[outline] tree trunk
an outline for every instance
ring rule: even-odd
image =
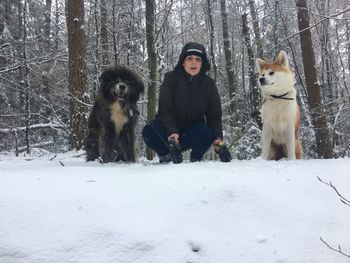
[[[93,25],[95,29],[94,34],[92,48],[94,56],[93,61],[93,66],[94,70],[93,75],[93,82],[92,97],[96,97],[98,91],[99,83],[99,77],[101,73],[101,69],[103,69],[103,66],[101,66],[101,60],[100,51],[102,48],[102,46],[100,46],[100,42],[102,26],[102,20],[101,23],[101,29],[100,31],[99,24],[99,5],[99,0],[94,0],[94,11],[93,13],[94,23]],[[101,15],[101,21],[102,19],[102,13]],[[89,33],[90,29],[88,29]]]
[[[147,96],[148,94],[147,117],[148,122],[149,121],[155,118],[156,105],[156,98],[157,64],[157,59],[154,40],[155,38],[155,18],[154,11],[155,9],[154,0],[146,0],[146,34],[147,48],[148,58],[149,78],[148,89]],[[146,156],[149,160],[153,159],[153,153],[148,147],[146,150]]]
[[[256,45],[256,51],[257,55],[259,58],[263,58],[264,57],[263,52],[263,47],[260,33],[260,29],[259,25],[258,18],[256,11],[255,3],[254,0],[249,0],[250,11],[253,22],[253,28],[255,37]]]
[[[23,60],[23,66],[24,74],[21,75],[25,78],[20,81],[23,86],[25,106],[25,133],[26,153],[30,155],[30,144],[29,139],[30,127],[29,129],[31,116],[30,111],[30,98],[29,75],[29,70],[27,60],[27,0],[24,0],[23,4],[21,17],[23,22],[20,24],[23,26],[22,31],[22,52],[21,57]]]
[[[54,51],[57,52],[59,47],[59,35],[60,29],[59,25],[60,17],[60,13],[61,13],[59,9],[59,0],[55,0],[55,47]]]
[[[214,46],[214,29],[212,15],[212,0],[207,0],[208,15],[209,27],[209,37],[210,48],[209,53],[210,51],[211,62],[213,66],[214,76],[215,83],[217,79],[217,67],[215,59]]]
[[[47,55],[49,51],[51,46],[51,35],[50,37],[51,29],[51,16],[52,0],[46,0],[45,11],[44,25],[43,30],[44,33],[43,46],[46,53]],[[50,79],[49,75],[50,67],[51,62],[49,61],[43,64],[43,72],[42,76],[43,86],[43,94],[42,94],[46,101],[49,105],[51,101],[50,96]],[[42,107],[41,109],[41,113],[43,114],[45,118],[48,118],[49,114],[49,110],[47,109],[50,107]]]
[[[326,116],[324,112],[324,107],[322,104],[320,89],[317,79],[317,75],[315,67],[315,59],[311,34],[309,27],[310,27],[308,12],[306,0],[297,0],[296,2],[299,31],[301,31],[300,38],[303,64],[304,66],[304,72],[308,94],[308,102],[310,107],[313,127],[314,126],[315,131],[317,152],[319,158],[333,158],[333,153],[332,146],[328,129]]]
[[[51,29],[51,16],[52,0],[46,0],[45,10],[44,27],[44,37],[45,49],[48,51],[51,45],[51,39],[50,35]]]
[[[114,60],[112,64],[115,65],[119,64],[118,63],[119,57],[117,50],[118,41],[117,36],[117,28],[118,22],[116,17],[117,13],[116,9],[117,1],[118,0],[113,0],[112,9],[112,19],[113,33],[112,37],[113,41],[113,56]]]
[[[245,12],[242,16],[242,31],[244,39],[245,44],[247,49],[248,57],[248,66],[249,70],[248,72],[249,76],[250,92],[251,96],[250,98],[251,110],[251,114],[254,118],[260,128],[262,128],[262,124],[261,119],[259,114],[260,94],[259,90],[256,84],[257,78],[256,80],[254,53],[251,44],[247,19],[247,15]]]
[[[346,28],[346,32],[347,46],[347,50],[348,66],[348,70],[350,73],[350,30],[349,21],[345,21]]]
[[[279,42],[279,33],[278,26],[280,21],[278,15],[278,11],[279,7],[278,7],[280,3],[279,0],[275,0],[274,4],[274,8],[273,12],[275,13],[271,14],[274,18],[273,30],[273,34],[274,46],[278,46],[277,45]]]
[[[86,39],[84,29],[84,0],[68,0],[68,10],[67,21],[68,37],[69,59],[69,87],[71,99],[70,100],[70,148],[73,149],[79,150],[83,147],[85,138],[86,120],[87,108],[86,104],[87,98],[85,94],[87,89],[86,78],[87,80],[86,65]]]
[[[233,115],[233,124],[235,121],[235,102],[234,104],[235,96],[234,77],[232,57],[228,29],[228,24],[226,6],[226,0],[220,0],[221,10],[223,35],[224,47],[225,60],[226,68],[228,83],[228,89],[230,101],[230,108],[231,112]]]
[[[100,32],[101,46],[102,52],[101,50],[102,60],[102,67],[104,68],[109,66],[110,65],[109,52],[109,42],[108,38],[107,21],[107,13],[106,0],[100,0],[101,26]]]
[[[320,39],[321,49],[320,48],[322,58],[321,65],[321,89],[323,97],[324,102],[327,103],[333,101],[332,87],[334,88],[335,83],[333,83],[331,71],[331,64],[332,64],[330,51],[332,50],[330,40],[330,36],[329,32],[330,26],[330,20],[324,20],[320,25],[318,30],[318,34]],[[319,14],[325,17],[329,15],[329,0],[327,4],[324,0],[318,0],[316,3],[317,10]]]
[[[132,45],[133,39],[134,21],[134,4],[135,6],[134,0],[130,0],[128,1],[130,5],[129,10],[130,15],[128,19],[129,19],[128,26],[126,27],[127,33],[126,31],[127,39],[127,50],[126,65],[129,66],[130,66],[131,60],[132,50],[131,50],[133,46]]]

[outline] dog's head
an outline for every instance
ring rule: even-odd
[[[260,58],[256,59],[256,65],[259,75],[258,80],[258,84],[263,94],[272,95],[280,95],[291,90],[294,85],[294,72],[290,69],[287,55],[284,51],[280,51],[279,53],[273,62],[268,62]]]
[[[100,93],[106,100],[114,102],[115,101],[121,101],[132,104],[136,103],[139,98],[140,94],[144,92],[144,85],[140,77],[136,73],[129,69],[124,67],[120,67],[109,68],[103,72],[100,78]]]

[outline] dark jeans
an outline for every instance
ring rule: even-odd
[[[184,151],[192,148],[191,156],[197,160],[201,160],[204,154],[209,148],[214,139],[213,130],[203,123],[194,123],[185,134],[180,134],[180,138],[181,150]],[[159,156],[163,156],[168,154],[169,150],[166,131],[160,120],[157,117],[156,119],[147,124],[143,129],[142,134],[144,140],[147,146],[154,150]]]

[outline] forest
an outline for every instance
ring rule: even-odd
[[[282,49],[288,54],[290,66],[294,70],[298,104],[301,108],[302,122],[300,135],[305,159],[350,157],[350,1],[344,0],[126,0],[1,0],[0,5],[0,151],[29,154],[34,149],[40,149],[50,152],[65,152],[71,150],[84,150],[88,119],[99,84],[99,77],[105,68],[121,64],[137,72],[147,89],[138,103],[140,114],[136,132],[137,157],[152,158],[141,138],[141,130],[149,120],[153,119],[157,111],[157,99],[164,74],[173,69],[183,46],[191,40],[205,45],[211,64],[210,75],[215,81],[220,93],[223,111],[224,136],[234,159],[243,160],[257,158],[261,154],[259,119],[257,113],[261,99],[257,85],[256,58],[272,59]],[[208,152],[206,159],[214,158],[213,152]]]

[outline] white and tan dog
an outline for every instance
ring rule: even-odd
[[[259,75],[258,81],[258,85],[261,91],[262,97],[262,105],[260,110],[263,125],[262,132],[262,158],[266,160],[277,160],[285,157],[291,160],[302,158],[302,149],[299,137],[299,130],[301,121],[300,116],[300,111],[296,101],[296,90],[294,87],[294,74],[289,66],[287,55],[284,51],[280,51],[276,59],[272,63],[261,59],[256,59],[256,64]]]

